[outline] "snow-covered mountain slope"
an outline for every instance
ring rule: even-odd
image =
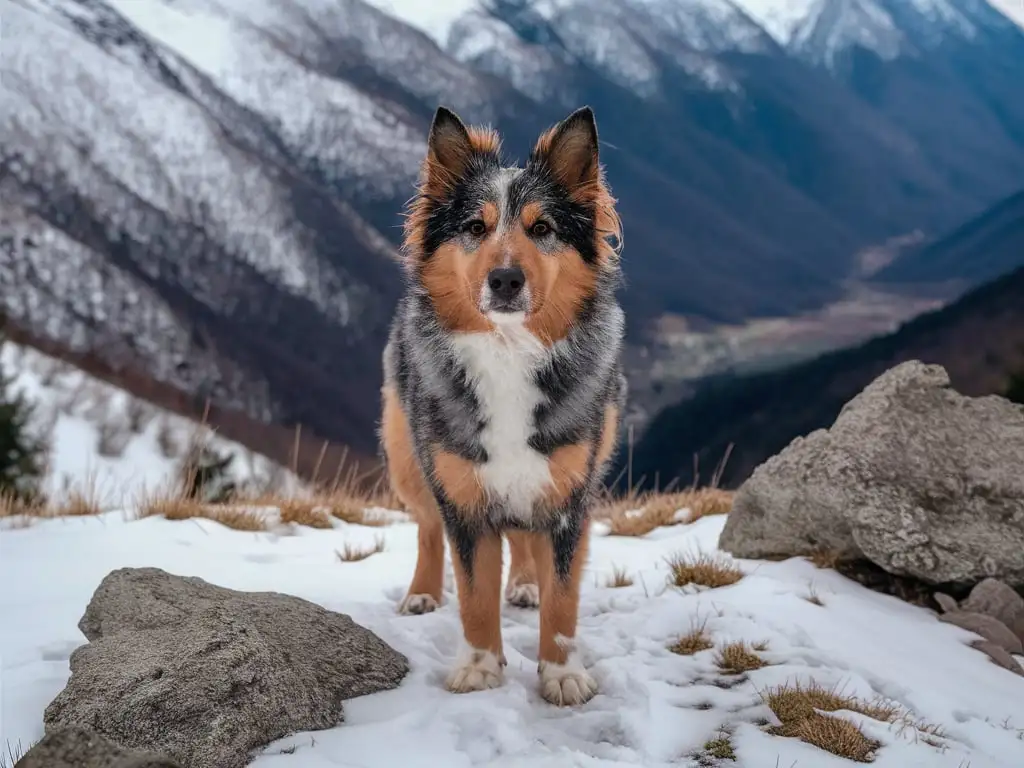
[[[4,42],[0,70],[0,305],[29,331],[239,409],[258,419],[310,425],[321,435],[372,455],[382,346],[401,278],[395,261],[403,204],[411,194],[431,115],[439,102],[502,130],[510,156],[522,158],[539,132],[584,102],[597,109],[605,164],[624,219],[631,342],[642,345],[667,314],[730,322],[812,309],[840,295],[853,252],[905,231],[946,229],[1014,191],[1024,172],[1024,107],[1016,102],[1024,34],[982,0],[916,0],[901,17],[895,0],[835,0],[828,15],[817,0],[509,0],[370,0],[0,0]],[[865,14],[893,22],[892,51],[862,61],[841,46],[871,41],[852,23]],[[819,66],[818,50],[835,52],[832,70]],[[975,32],[953,35],[962,16]]]
[[[1024,762],[1020,703],[1024,680],[969,645],[977,636],[938,619],[935,613],[870,591],[830,570],[819,570],[799,557],[783,562],[731,561],[744,575],[737,583],[714,589],[667,586],[667,559],[716,552],[722,517],[658,530],[641,539],[594,535],[582,580],[578,639],[581,655],[599,684],[599,695],[581,707],[556,708],[541,700],[537,680],[538,611],[502,606],[502,630],[508,664],[500,688],[457,696],[444,690],[443,680],[456,657],[461,630],[451,568],[447,563],[444,602],[436,613],[403,617],[395,611],[415,565],[416,527],[406,522],[375,529],[336,522],[330,531],[297,527],[288,534],[235,532],[209,520],[174,522],[152,517],[136,521],[130,510],[87,519],[40,521],[26,528],[0,530],[0,583],[18,586],[0,591],[0,612],[19,619],[0,624],[0,671],[5,685],[0,714],[0,744],[27,747],[43,736],[43,710],[68,682],[70,654],[86,641],[76,627],[95,589],[109,572],[124,567],[153,567],[238,591],[287,593],[352,617],[409,659],[410,672],[396,690],[346,700],[345,722],[328,729],[292,734],[268,746],[250,763],[255,768],[415,767],[662,768],[846,768],[859,764],[798,739],[771,733],[780,722],[764,698],[776,688],[815,685],[861,702],[894,706],[892,723],[846,709],[832,715],[855,724],[874,743],[873,768],[1019,768]],[[719,666],[720,651],[738,642],[765,665],[737,675]],[[693,630],[702,628],[711,646],[686,656],[668,650]],[[358,562],[338,562],[344,548],[378,548],[384,549]],[[833,749],[858,744],[855,735],[818,738]],[[633,580],[628,586],[610,587],[618,571]]]
[[[32,409],[31,430],[44,439],[48,448],[43,489],[49,499],[58,504],[74,492],[107,510],[138,502],[146,494],[169,490],[175,485],[190,442],[197,441],[209,446],[220,456],[232,456],[226,472],[235,483],[287,492],[298,487],[296,478],[287,469],[191,421],[139,399],[61,361],[26,347],[7,342],[0,345],[0,370],[11,379],[8,391],[11,395],[21,394]]]

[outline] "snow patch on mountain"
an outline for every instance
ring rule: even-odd
[[[743,10],[777,41],[783,45],[788,45],[799,27],[815,10],[820,5],[820,0],[731,0],[734,4]]]
[[[1023,29],[1024,29],[1024,0],[986,0],[990,5]]]

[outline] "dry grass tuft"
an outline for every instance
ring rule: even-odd
[[[837,550],[825,549],[818,549],[806,558],[819,569],[835,569],[842,559],[840,554]]]
[[[706,631],[706,622],[699,626],[695,626],[686,634],[680,637],[678,641],[668,648],[672,652],[681,655],[693,655],[699,652],[713,648],[714,644]]]
[[[268,521],[265,516],[249,508],[224,505],[207,505],[176,492],[154,492],[143,494],[134,507],[139,518],[158,516],[171,521],[179,521],[197,519],[207,519],[221,524],[234,530],[249,532],[261,532],[269,529]]]
[[[45,506],[40,502],[29,501],[9,493],[4,492],[0,494],[0,518],[10,518],[17,517],[21,518],[40,517],[44,516]]]
[[[57,501],[44,508],[44,516],[51,517],[73,517],[96,516],[102,514],[104,510],[94,484],[86,484],[83,489],[73,489]]]
[[[606,582],[607,588],[622,588],[631,586],[635,583],[633,579],[624,568],[614,567],[611,575]]]
[[[385,547],[385,541],[382,536],[378,536],[375,541],[374,545],[367,547],[363,547],[346,542],[341,550],[336,550],[336,554],[340,562],[356,562],[364,560],[373,555],[382,552]]]
[[[610,535],[637,537],[643,536],[660,527],[689,523],[710,515],[725,514],[731,510],[733,493],[716,488],[702,488],[670,493],[651,493],[628,496],[608,501],[593,511],[594,518],[605,520],[610,526]],[[689,509],[689,514],[679,514],[683,509]]]
[[[310,499],[295,498],[283,501],[278,507],[282,523],[300,525],[318,529],[330,529],[334,527],[329,513],[314,500]]]
[[[782,724],[771,731],[779,735],[798,738],[828,752],[859,762],[870,762],[874,753],[880,746],[876,741],[869,739],[857,725],[845,719],[823,713],[841,711],[852,711],[881,722],[890,723],[903,720],[906,725],[933,735],[940,733],[939,727],[918,726],[911,723],[906,715],[894,704],[881,700],[869,702],[839,693],[836,689],[827,689],[813,682],[808,685],[789,684],[765,691],[761,697]]]
[[[879,742],[869,739],[857,725],[843,718],[813,712],[810,716],[790,724],[785,724],[778,731],[780,735],[797,738],[807,743],[841,757],[862,763],[872,762],[875,753],[881,746]]]
[[[744,575],[743,571],[722,556],[702,553],[695,555],[686,555],[678,554],[671,557],[668,562],[670,569],[670,583],[677,587],[682,587],[693,584],[714,588],[727,586],[737,583]]]
[[[824,603],[813,584],[809,584],[807,595],[803,596],[806,601],[820,607],[824,607]]]
[[[716,659],[716,663],[722,672],[728,674],[739,674],[765,667],[769,664],[756,654],[754,648],[749,647],[743,642],[734,642],[725,646],[720,650]],[[767,644],[759,644],[758,649],[763,650],[767,649]]]
[[[827,689],[812,681],[807,687],[799,683],[785,685],[766,691],[762,696],[765,702],[782,723],[791,722],[808,716],[816,710],[831,712],[843,710],[853,711],[882,722],[892,722],[900,716],[900,708],[896,705],[886,701],[866,702],[857,698],[841,694],[835,688]]]

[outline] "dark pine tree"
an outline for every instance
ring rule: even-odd
[[[9,496],[21,501],[31,501],[39,494],[39,484],[44,471],[45,443],[31,433],[30,422],[33,414],[31,406],[21,394],[12,392],[12,377],[7,375],[0,360],[0,495]],[[5,344],[4,328],[5,318],[0,313],[0,349]]]

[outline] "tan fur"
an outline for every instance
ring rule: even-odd
[[[408,594],[413,595],[428,594],[439,604],[442,596],[444,551],[443,524],[432,494],[414,453],[407,419],[397,394],[392,387],[385,387],[383,392],[382,443],[387,457],[389,478],[394,491],[418,523],[418,551],[416,569]]]
[[[486,499],[486,493],[481,483],[474,463],[461,457],[443,450],[435,446],[433,452],[434,476],[441,486],[446,496],[456,505],[470,514],[481,509]]]
[[[510,551],[510,569],[508,583],[510,587],[526,584],[537,584],[536,568],[530,546],[530,536],[524,532],[511,530],[506,533]]]
[[[465,640],[474,649],[491,651],[502,658],[502,640],[500,628],[501,589],[502,575],[502,547],[500,535],[494,534],[482,537],[478,540],[474,555],[472,578],[468,577],[459,557],[452,557],[457,584],[460,612]]]
[[[499,134],[493,129],[489,127],[474,126],[468,128],[471,148],[475,152],[485,154],[497,154],[500,152],[501,142]]]
[[[525,323],[526,327],[543,343],[549,346],[562,339],[568,334],[586,298],[593,293],[597,280],[597,275],[583,260],[579,253],[573,249],[565,249],[555,254],[540,254],[532,244],[520,259],[520,264],[526,274],[532,297],[532,310]]]
[[[558,578],[554,566],[554,554],[550,538],[544,534],[529,534],[532,553],[537,570],[540,593],[540,632],[539,661],[564,665],[567,658],[567,649],[556,641],[557,635],[572,639],[576,637],[581,578],[589,547],[589,521],[584,523],[585,527],[571,565],[569,580],[563,581]]]
[[[593,447],[589,440],[581,443],[562,446],[553,451],[548,461],[549,469],[552,479],[552,484],[546,495],[545,501],[549,508],[556,508],[562,505],[569,497],[586,479]]]
[[[493,323],[479,310],[478,299],[488,272],[492,267],[492,262],[501,255],[495,248],[489,253],[468,254],[453,243],[446,243],[439,248],[423,266],[419,277],[430,296],[441,323],[447,330],[465,332],[488,332],[494,329]]]

